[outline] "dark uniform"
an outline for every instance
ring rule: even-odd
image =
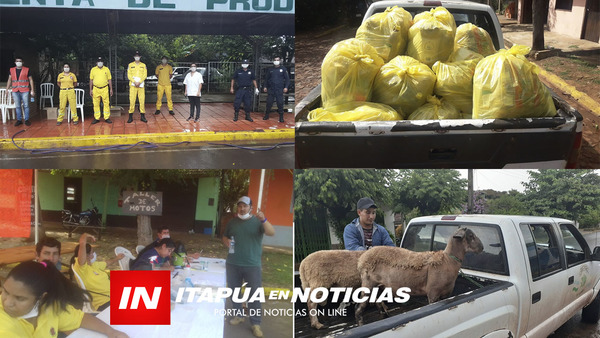
[[[287,70],[284,66],[279,66],[277,67],[272,67],[267,70],[265,82],[268,95],[266,103],[266,110],[265,117],[262,119],[266,120],[269,118],[269,114],[274,100],[276,100],[278,109],[279,117],[279,121],[283,123],[283,92],[284,88],[288,89],[289,83],[289,76]]]
[[[237,120],[242,100],[244,104],[244,108],[246,115],[246,120],[252,121],[250,114],[251,110],[252,112],[251,102],[253,94],[252,85],[255,80],[255,75],[253,70],[241,68],[235,72],[232,79],[236,81],[238,87],[235,93],[234,108],[234,121]]]

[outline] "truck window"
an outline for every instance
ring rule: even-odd
[[[560,227],[564,242],[567,261],[567,266],[570,267],[582,262],[586,261],[586,252],[589,252],[589,247],[588,249],[587,244],[581,235],[575,229],[573,225],[569,224],[561,224]]]
[[[429,251],[431,246],[431,240],[433,229],[433,224],[418,224],[408,228],[407,232],[404,236],[403,248],[413,251],[421,252],[425,251]]]
[[[532,278],[536,279],[561,269],[561,261],[558,247],[556,237],[549,224],[521,224],[520,228],[524,238],[530,263]]]

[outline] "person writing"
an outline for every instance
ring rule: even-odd
[[[163,238],[155,244],[154,248],[151,249],[141,254],[135,259],[131,265],[131,270],[151,270],[155,268],[173,268],[170,264],[170,254],[174,251],[175,247],[175,243],[169,238]]]
[[[203,79],[202,75],[197,70],[196,64],[192,64],[190,68],[190,72],[186,75],[183,83],[185,87],[184,91],[189,100],[190,104],[190,115],[187,120],[188,121],[194,118],[194,112],[196,109],[196,113],[194,122],[197,122],[199,120],[201,105],[200,107],[201,88],[202,90]]]
[[[112,338],[127,338],[128,335],[111,327],[97,318],[77,309],[89,298],[89,293],[81,289],[64,277],[50,261],[37,262],[30,261],[19,264],[11,270],[2,286],[2,290],[0,306],[0,337],[56,337],[59,332],[71,331],[81,327],[90,330],[98,332]]]
[[[70,72],[70,66],[67,62],[63,66],[63,72],[58,75],[57,80],[58,85],[60,89],[59,100],[59,112],[57,120],[57,125],[61,125],[64,118],[64,113],[68,102],[70,106],[71,116],[74,125],[78,125],[78,117],[76,111],[76,101],[75,88],[77,85],[77,79],[76,75]]]
[[[357,213],[359,217],[355,219],[345,227],[343,236],[345,248],[352,251],[366,250],[374,246],[394,246],[389,234],[384,227],[375,223],[376,211],[377,207],[372,199],[364,197],[357,202]]]

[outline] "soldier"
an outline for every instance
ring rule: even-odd
[[[144,82],[147,76],[147,69],[145,63],[140,62],[141,56],[137,50],[134,55],[134,61],[129,64],[127,73],[130,84],[130,99],[129,116],[127,123],[133,122],[133,114],[135,107],[136,98],[139,98],[139,108],[142,122],[147,123],[145,116],[145,101]]]
[[[106,123],[113,123],[110,119],[110,110],[109,93],[111,97],[113,94],[112,79],[111,74],[109,69],[103,65],[103,60],[100,56],[97,61],[97,66],[92,68],[90,72],[90,94],[93,100],[94,116],[93,124],[98,123],[100,118],[100,101],[102,98],[104,109],[104,118]]]
[[[231,81],[231,87],[230,92],[234,94],[234,81],[237,81],[237,91],[235,91],[234,112],[234,122],[238,120],[240,106],[242,101],[244,101],[245,119],[253,123],[253,120],[250,115],[252,110],[251,104],[252,96],[252,83],[255,89],[255,95],[259,92],[255,78],[254,71],[248,69],[249,65],[249,61],[245,58],[242,62],[242,68],[235,72]]]
[[[160,114],[160,110],[162,105],[162,101],[163,93],[166,94],[168,108],[169,110],[169,114],[174,115],[173,109],[172,92],[172,86],[170,81],[173,74],[173,67],[167,63],[168,61],[167,56],[162,56],[161,64],[156,67],[155,74],[158,80],[157,89],[157,97],[156,110],[155,115]]]
[[[269,120],[269,115],[274,99],[276,100],[279,114],[279,122],[284,122],[283,113],[283,94],[287,93],[289,84],[289,76],[286,68],[280,65],[280,58],[275,56],[273,63],[274,67],[269,68],[266,74],[265,85],[263,91],[268,94],[266,105],[266,112],[263,120]]]

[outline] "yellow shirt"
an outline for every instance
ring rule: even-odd
[[[158,78],[158,84],[163,86],[167,86],[171,84],[170,82],[171,74],[173,73],[173,69],[171,65],[168,64],[164,66],[161,64],[156,67],[155,74]]]
[[[79,265],[78,258],[73,265],[75,271],[83,281],[85,288],[89,291],[93,298],[92,301],[92,306],[95,310],[100,306],[110,301],[110,284],[109,275],[105,272],[106,266],[106,262],[95,262],[91,265],[85,264],[83,266]]]
[[[69,331],[74,330],[80,327],[84,313],[80,310],[75,309],[72,305],[67,305],[66,311],[62,311],[53,307],[47,307],[38,315],[36,328],[27,320],[12,317],[5,312],[0,301],[0,337],[17,337],[22,338],[27,337],[40,338],[57,337],[58,331]]]
[[[66,76],[64,72],[62,72],[58,75],[57,80],[57,82],[60,83],[60,88],[63,89],[70,88],[74,88],[74,83],[78,82],[77,81],[77,77],[72,73],[67,74]]]
[[[108,85],[108,81],[112,79],[110,71],[106,66],[99,68],[96,66],[91,69],[90,76],[90,80],[93,80],[93,85],[96,87],[104,87]]]
[[[144,82],[147,76],[147,69],[145,64],[141,62],[138,64],[134,61],[129,64],[127,74],[128,74],[128,78],[130,81],[130,86],[133,86],[134,81],[135,82],[140,82],[140,83]]]

